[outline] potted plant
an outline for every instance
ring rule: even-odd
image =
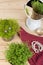
[[[11,43],[8,47],[8,49],[6,51],[6,58],[9,63],[13,65],[27,65],[28,58],[31,58],[33,54],[32,53],[29,49],[27,45],[23,43],[19,44],[21,43]]]
[[[16,19],[4,19],[2,20],[1,18],[0,23],[0,35],[4,40],[9,41],[13,38],[16,33],[20,30],[20,26],[18,24]]]
[[[38,20],[36,19],[41,19],[43,16],[43,3],[41,3],[37,0],[38,1],[33,0],[35,1],[32,1],[32,6],[33,10],[32,14],[33,12],[32,17],[32,18]]]
[[[37,31],[35,30],[40,28],[41,29],[42,20],[43,16],[43,1],[39,0],[32,0],[28,1],[25,5],[25,7],[24,7],[27,18],[26,22],[26,26],[32,31]],[[30,3],[30,4],[29,5],[29,3]]]
[[[43,2],[42,2],[39,0],[31,0],[25,4],[25,14],[26,12],[27,16],[30,16],[31,15],[34,20],[35,19],[41,19],[39,18],[43,17]],[[31,9],[32,13],[32,16],[30,12],[29,6],[30,7],[34,10],[32,11]]]

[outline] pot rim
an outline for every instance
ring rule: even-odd
[[[29,6],[27,6],[27,3],[31,0],[28,0],[24,5],[24,9],[26,16],[32,19],[26,12],[25,7],[25,6],[30,7],[32,10],[33,11],[37,14],[42,15],[43,17],[43,14],[40,14],[34,11],[33,8]],[[41,17],[41,19],[42,19],[42,18]],[[40,19],[39,18],[39,20],[40,20]]]

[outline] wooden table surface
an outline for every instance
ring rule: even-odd
[[[27,18],[25,13],[24,10],[24,5],[26,1],[27,3],[27,0],[0,0],[0,18],[6,19],[7,18],[14,18],[18,20],[18,22],[23,29],[24,27],[25,31],[27,31],[29,33],[36,35],[34,32],[32,32],[28,29],[27,28],[25,25],[26,18]],[[11,65],[6,61],[5,56],[5,51],[9,43],[13,42],[21,42],[21,40],[16,34],[14,38],[14,39],[8,42],[4,41],[1,37],[0,40],[0,65]],[[19,40],[20,41],[18,41],[18,40]]]
[[[18,20],[18,22],[20,25],[21,27],[23,24],[23,27],[26,19],[26,16],[24,12],[24,5],[27,0],[0,0],[0,18],[4,18],[2,19],[9,18],[14,18]],[[5,51],[9,43],[14,42],[21,42],[20,38],[16,35],[15,35],[14,39],[8,42],[4,41],[1,37],[0,40],[0,65],[9,65],[11,64],[7,62],[5,58]]]

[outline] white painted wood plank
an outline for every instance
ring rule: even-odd
[[[24,7],[25,2],[27,2],[27,0],[0,0],[0,8],[3,9],[10,9],[8,8],[13,9],[23,9]]]

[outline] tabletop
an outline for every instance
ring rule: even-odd
[[[6,19],[12,18],[13,20],[13,18],[17,19],[20,26],[24,29],[26,30],[24,31],[28,31],[26,32],[36,35],[35,32],[30,31],[26,26],[25,24],[26,20],[26,18],[27,18],[25,13],[24,10],[24,4],[28,1],[26,0],[0,0],[0,18],[4,19],[8,18]],[[6,61],[4,52],[7,47],[8,44],[12,42],[18,42],[22,42],[20,38],[16,35],[15,35],[13,40],[12,40],[8,42],[4,41],[1,37],[0,40],[0,65],[9,65],[11,64]],[[20,41],[18,41],[18,40],[19,40]]]

